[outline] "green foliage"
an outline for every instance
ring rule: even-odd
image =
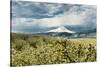
[[[96,61],[96,40],[94,39],[66,39],[54,37],[40,36],[34,36],[18,34],[19,35],[15,34],[11,34],[13,35],[11,41],[12,47],[11,52],[12,50],[12,59],[11,66],[15,67],[16,66],[23,66],[32,65],[49,64],[54,64],[69,63],[86,62],[92,62]]]

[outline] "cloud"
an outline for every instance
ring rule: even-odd
[[[13,19],[12,23],[13,21],[12,26],[17,26],[26,27],[34,26],[47,27],[55,27],[59,26],[72,25],[78,25],[82,24],[82,20],[83,21],[85,17],[81,17],[80,15],[76,15],[71,13],[72,14],[61,16],[59,16],[51,18],[35,19],[31,18],[17,18]],[[20,27],[18,27],[18,28],[19,28]]]
[[[38,2],[24,1],[12,1],[12,16],[16,18],[16,17],[19,18],[21,17],[26,18],[34,18],[39,19],[46,18],[50,18],[60,14],[64,12],[65,11],[69,10],[72,5],[59,4],[55,3],[46,3],[40,2],[42,3]]]
[[[81,21],[85,18],[80,16],[81,15],[77,15],[70,13],[72,14],[62,16],[58,17],[60,16],[52,18],[46,18],[39,20],[41,21],[40,25],[43,26],[51,27],[58,26],[71,25],[77,25],[81,24]]]
[[[12,5],[12,30],[15,31],[24,31],[28,32],[26,31],[38,32],[43,31],[41,30],[45,31],[44,28],[56,27],[61,26],[65,26],[69,25],[70,26],[75,25],[79,25],[86,29],[87,28],[91,29],[96,28],[96,6],[90,5],[85,5],[65,4],[49,3],[41,3],[37,2],[23,1],[16,1],[16,2],[14,1]]]

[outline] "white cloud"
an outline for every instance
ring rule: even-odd
[[[64,5],[58,4],[45,4],[46,8],[47,6],[48,12],[48,13],[52,15],[54,13],[60,10],[60,8]]]
[[[27,18],[16,18],[12,20],[12,27],[13,31],[15,29],[25,29],[23,28],[27,29],[25,28],[31,28],[32,26],[36,26],[38,23],[36,21],[31,18],[25,19]]]
[[[90,23],[92,22],[92,20],[95,22],[96,18],[93,19],[94,18],[91,19],[92,16],[96,16],[95,12],[96,14],[96,11],[94,9],[96,8],[91,8],[91,9],[87,7],[83,6],[80,6],[84,8],[80,8],[85,10],[81,11],[80,12],[79,14],[76,10],[80,7],[76,7],[77,6],[73,7],[68,11],[65,11],[64,13],[51,18],[36,19],[30,18],[17,18],[13,19],[14,21],[12,22],[14,22],[13,26],[22,26],[20,27],[26,26],[24,27],[34,26],[35,24],[35,26],[50,27],[60,26],[69,25],[80,25]],[[91,21],[91,22],[87,22],[87,21]]]
[[[22,26],[20,27],[27,26],[25,27],[34,26],[35,25],[36,27],[36,25],[44,27],[54,27],[58,26],[71,25],[77,25],[82,24],[83,19],[84,21],[84,16],[78,15],[72,13],[67,15],[62,16],[58,16],[51,18],[35,19],[29,18],[18,18],[14,19],[13,24],[14,22],[13,26]]]
[[[59,16],[61,17],[57,16],[59,17],[50,18],[46,18],[39,20],[41,21],[40,25],[43,26],[51,27],[65,25],[76,25],[81,24],[82,20],[83,22],[84,17],[79,16],[81,15],[72,14],[68,14],[70,15]]]
[[[30,9],[26,9],[25,7],[30,6],[30,5],[31,4],[30,3],[24,4],[20,3],[21,6],[23,6],[23,9],[19,10],[17,8],[19,7],[16,7],[12,8],[16,10],[13,12],[16,12],[12,15],[16,14],[15,15],[20,17],[16,17],[12,19],[12,26],[13,28],[11,29],[25,29],[23,28],[27,29],[25,28],[38,27],[36,28],[41,27],[55,27],[59,26],[74,25],[84,25],[84,24],[91,27],[90,25],[96,26],[96,18],[92,18],[95,17],[96,17],[96,6],[87,6],[89,5],[83,6],[85,5],[81,6],[74,5],[68,6],[66,4],[66,6],[62,4],[52,4],[42,3],[42,4],[41,6],[41,3],[36,3],[32,2],[31,5],[34,5],[35,8],[34,7],[34,11],[32,8],[33,7],[27,7]],[[38,14],[40,14],[41,17],[43,18],[36,19],[34,18],[38,16],[36,15]],[[63,12],[56,15],[53,14],[60,11],[61,11]],[[38,7],[40,10],[40,12],[40,13],[39,12],[39,11],[36,11],[34,12],[35,9],[36,8],[37,9]],[[42,13],[41,12],[42,10],[44,11],[44,10],[48,12],[44,13],[46,12]],[[46,16],[53,16],[50,18],[46,18]],[[29,16],[33,16],[34,15],[34,16],[35,17],[31,17]],[[43,7],[42,8],[41,10],[40,8]],[[69,8],[68,10],[66,9]],[[35,16],[34,14],[36,14]]]

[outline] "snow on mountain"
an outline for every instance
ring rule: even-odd
[[[69,30],[63,26],[60,27],[56,28],[58,29],[54,29],[46,32],[63,32],[72,33],[76,33],[73,31]]]

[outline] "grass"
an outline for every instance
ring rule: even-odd
[[[11,49],[12,55],[11,53],[12,60],[11,58],[12,63],[11,61],[11,66],[15,67],[18,66],[24,66],[33,65],[54,64],[61,64],[70,63],[87,62],[92,62],[96,61],[96,39],[94,38],[85,38],[69,39],[65,39],[61,37],[60,39],[60,37],[40,36],[25,35],[21,34],[12,34],[11,41]]]

